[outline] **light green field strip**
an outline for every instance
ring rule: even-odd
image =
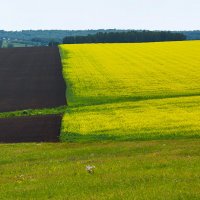
[[[58,114],[62,114],[66,112],[67,106],[63,106],[54,108],[36,109],[31,109],[18,111],[8,112],[0,113],[0,118],[4,118],[19,117],[28,116],[43,115]]]
[[[67,93],[69,108],[63,120],[63,129],[62,140],[71,140],[104,139],[142,139],[178,137],[200,137],[200,106],[199,102],[200,98],[200,41],[193,41],[191,42],[176,42],[154,43],[130,44],[92,44],[70,45],[64,45],[60,46],[64,70],[63,70],[67,83],[68,89]]]

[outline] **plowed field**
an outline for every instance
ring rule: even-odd
[[[61,115],[46,115],[48,116],[17,117],[14,118],[0,119],[0,143],[6,142],[7,143],[29,142],[55,142],[59,141],[60,130],[62,117]]]
[[[22,48],[4,49],[0,49],[0,112],[13,111],[18,110],[29,109],[48,108],[66,105],[65,90],[65,84],[62,75],[62,70],[60,58],[59,51],[57,47],[36,47],[34,48]]]

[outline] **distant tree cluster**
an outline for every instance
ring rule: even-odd
[[[200,40],[200,31],[196,30],[197,31],[193,30],[195,31],[181,31],[177,33],[181,33],[185,35],[186,35],[187,39],[190,40]]]
[[[53,40],[49,42],[48,46],[53,47],[54,46],[58,46],[60,43],[56,41]]]
[[[8,43],[7,48],[14,48],[14,45],[12,43]]]
[[[82,36],[86,36],[89,34],[95,34],[99,32],[124,32],[125,30],[112,29],[108,29],[104,30],[105,29],[100,29],[98,30],[31,30],[13,31],[8,31],[0,30],[0,38],[8,38],[12,40],[14,39],[32,41],[30,40],[35,39],[36,42],[39,39],[41,39],[41,42],[46,42],[48,39],[48,42],[52,40],[53,39],[55,39],[61,42],[65,36],[75,36],[79,35]]]
[[[2,48],[3,44],[3,40],[0,39],[0,48]]]
[[[86,43],[127,43],[146,42],[150,42],[169,41],[179,41],[186,40],[186,36],[184,34],[180,33],[175,33],[164,31],[130,31],[126,32],[110,32],[106,33],[100,32],[93,35],[89,34],[88,36],[74,36],[66,37],[63,39],[63,43],[66,44]]]
[[[101,42],[145,42],[160,41],[185,40],[185,36],[187,40],[200,40],[200,31],[196,30],[197,31],[178,31],[168,32],[154,31],[140,30],[136,30],[128,29],[130,30],[114,29],[100,29],[96,30],[32,30],[12,31],[8,31],[0,30],[0,40],[4,40],[3,45],[2,46],[0,41],[0,46],[7,47],[13,46],[7,44],[13,44],[14,47],[21,46],[19,47],[28,46],[54,46],[58,44],[63,42],[63,37],[68,37],[66,43],[81,43],[96,42],[94,43]],[[96,35],[95,34],[100,36],[93,38],[92,39],[92,35]],[[101,33],[106,33],[102,37]],[[176,34],[180,34],[175,36],[170,34]],[[80,36],[88,36],[83,38]]]

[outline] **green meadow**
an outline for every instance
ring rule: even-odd
[[[24,199],[69,199],[75,200],[79,199],[88,200],[108,199],[119,200],[123,199],[138,200],[186,200],[196,200],[200,199],[200,169],[199,140],[194,140],[188,139],[186,140],[179,140],[145,141],[97,143],[81,143],[35,144],[26,144],[0,145],[0,199],[19,200]],[[87,165],[93,165],[96,167],[93,174],[89,174],[85,169]]]

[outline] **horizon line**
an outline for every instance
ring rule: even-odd
[[[118,30],[122,31],[120,30],[129,31],[164,31],[177,32],[182,31],[180,32],[187,31],[200,31],[200,29],[181,29],[177,30],[176,28],[176,30],[164,29],[133,29],[129,28],[125,29],[121,28],[98,28],[96,29],[23,29],[17,30],[12,29],[8,30],[4,29],[0,29],[0,31],[10,32],[14,32],[31,31],[90,31],[107,30]]]

